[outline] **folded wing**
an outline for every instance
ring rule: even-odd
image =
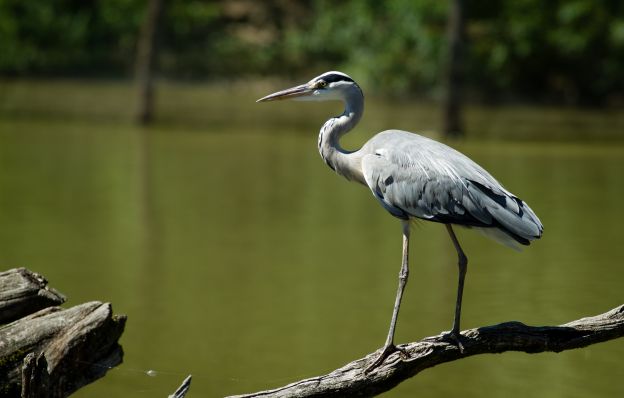
[[[402,219],[417,218],[438,222],[455,224],[486,229],[497,229],[520,244],[528,245],[531,240],[537,239],[542,235],[543,227],[538,218],[528,205],[505,189],[484,169],[464,155],[445,145],[418,135],[394,130],[381,133],[367,143],[368,154],[362,158],[362,169],[367,184],[377,199],[385,209],[395,216]],[[515,246],[493,231],[489,231],[488,235],[509,245]]]

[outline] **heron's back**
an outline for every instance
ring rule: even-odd
[[[483,168],[463,154],[441,143],[419,135],[399,130],[389,130],[375,135],[360,151],[362,158],[362,170],[367,184],[381,204],[394,216],[404,219],[413,217],[431,221],[481,228],[489,236],[510,246],[518,246],[515,242],[525,245],[542,236],[543,227],[539,219],[527,204],[507,190]]]

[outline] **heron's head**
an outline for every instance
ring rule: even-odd
[[[259,102],[292,99],[302,101],[317,101],[340,100],[345,100],[353,93],[357,93],[361,96],[361,91],[359,87],[352,78],[341,72],[331,71],[322,74],[303,84],[268,95],[256,101]]]

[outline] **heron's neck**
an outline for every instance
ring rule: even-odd
[[[318,142],[319,152],[326,164],[338,173],[350,180],[364,181],[362,175],[359,156],[356,156],[356,152],[347,151],[341,147],[339,141],[341,137],[351,130],[359,121],[363,113],[364,102],[362,93],[359,88],[345,97],[345,111],[339,116],[332,118],[325,122],[320,131]]]

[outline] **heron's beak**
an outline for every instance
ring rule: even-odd
[[[266,96],[262,98],[257,100],[256,102],[260,102],[280,100],[290,99],[299,97],[306,96],[311,93],[315,89],[309,87],[308,84],[304,84],[298,86],[277,92]]]

